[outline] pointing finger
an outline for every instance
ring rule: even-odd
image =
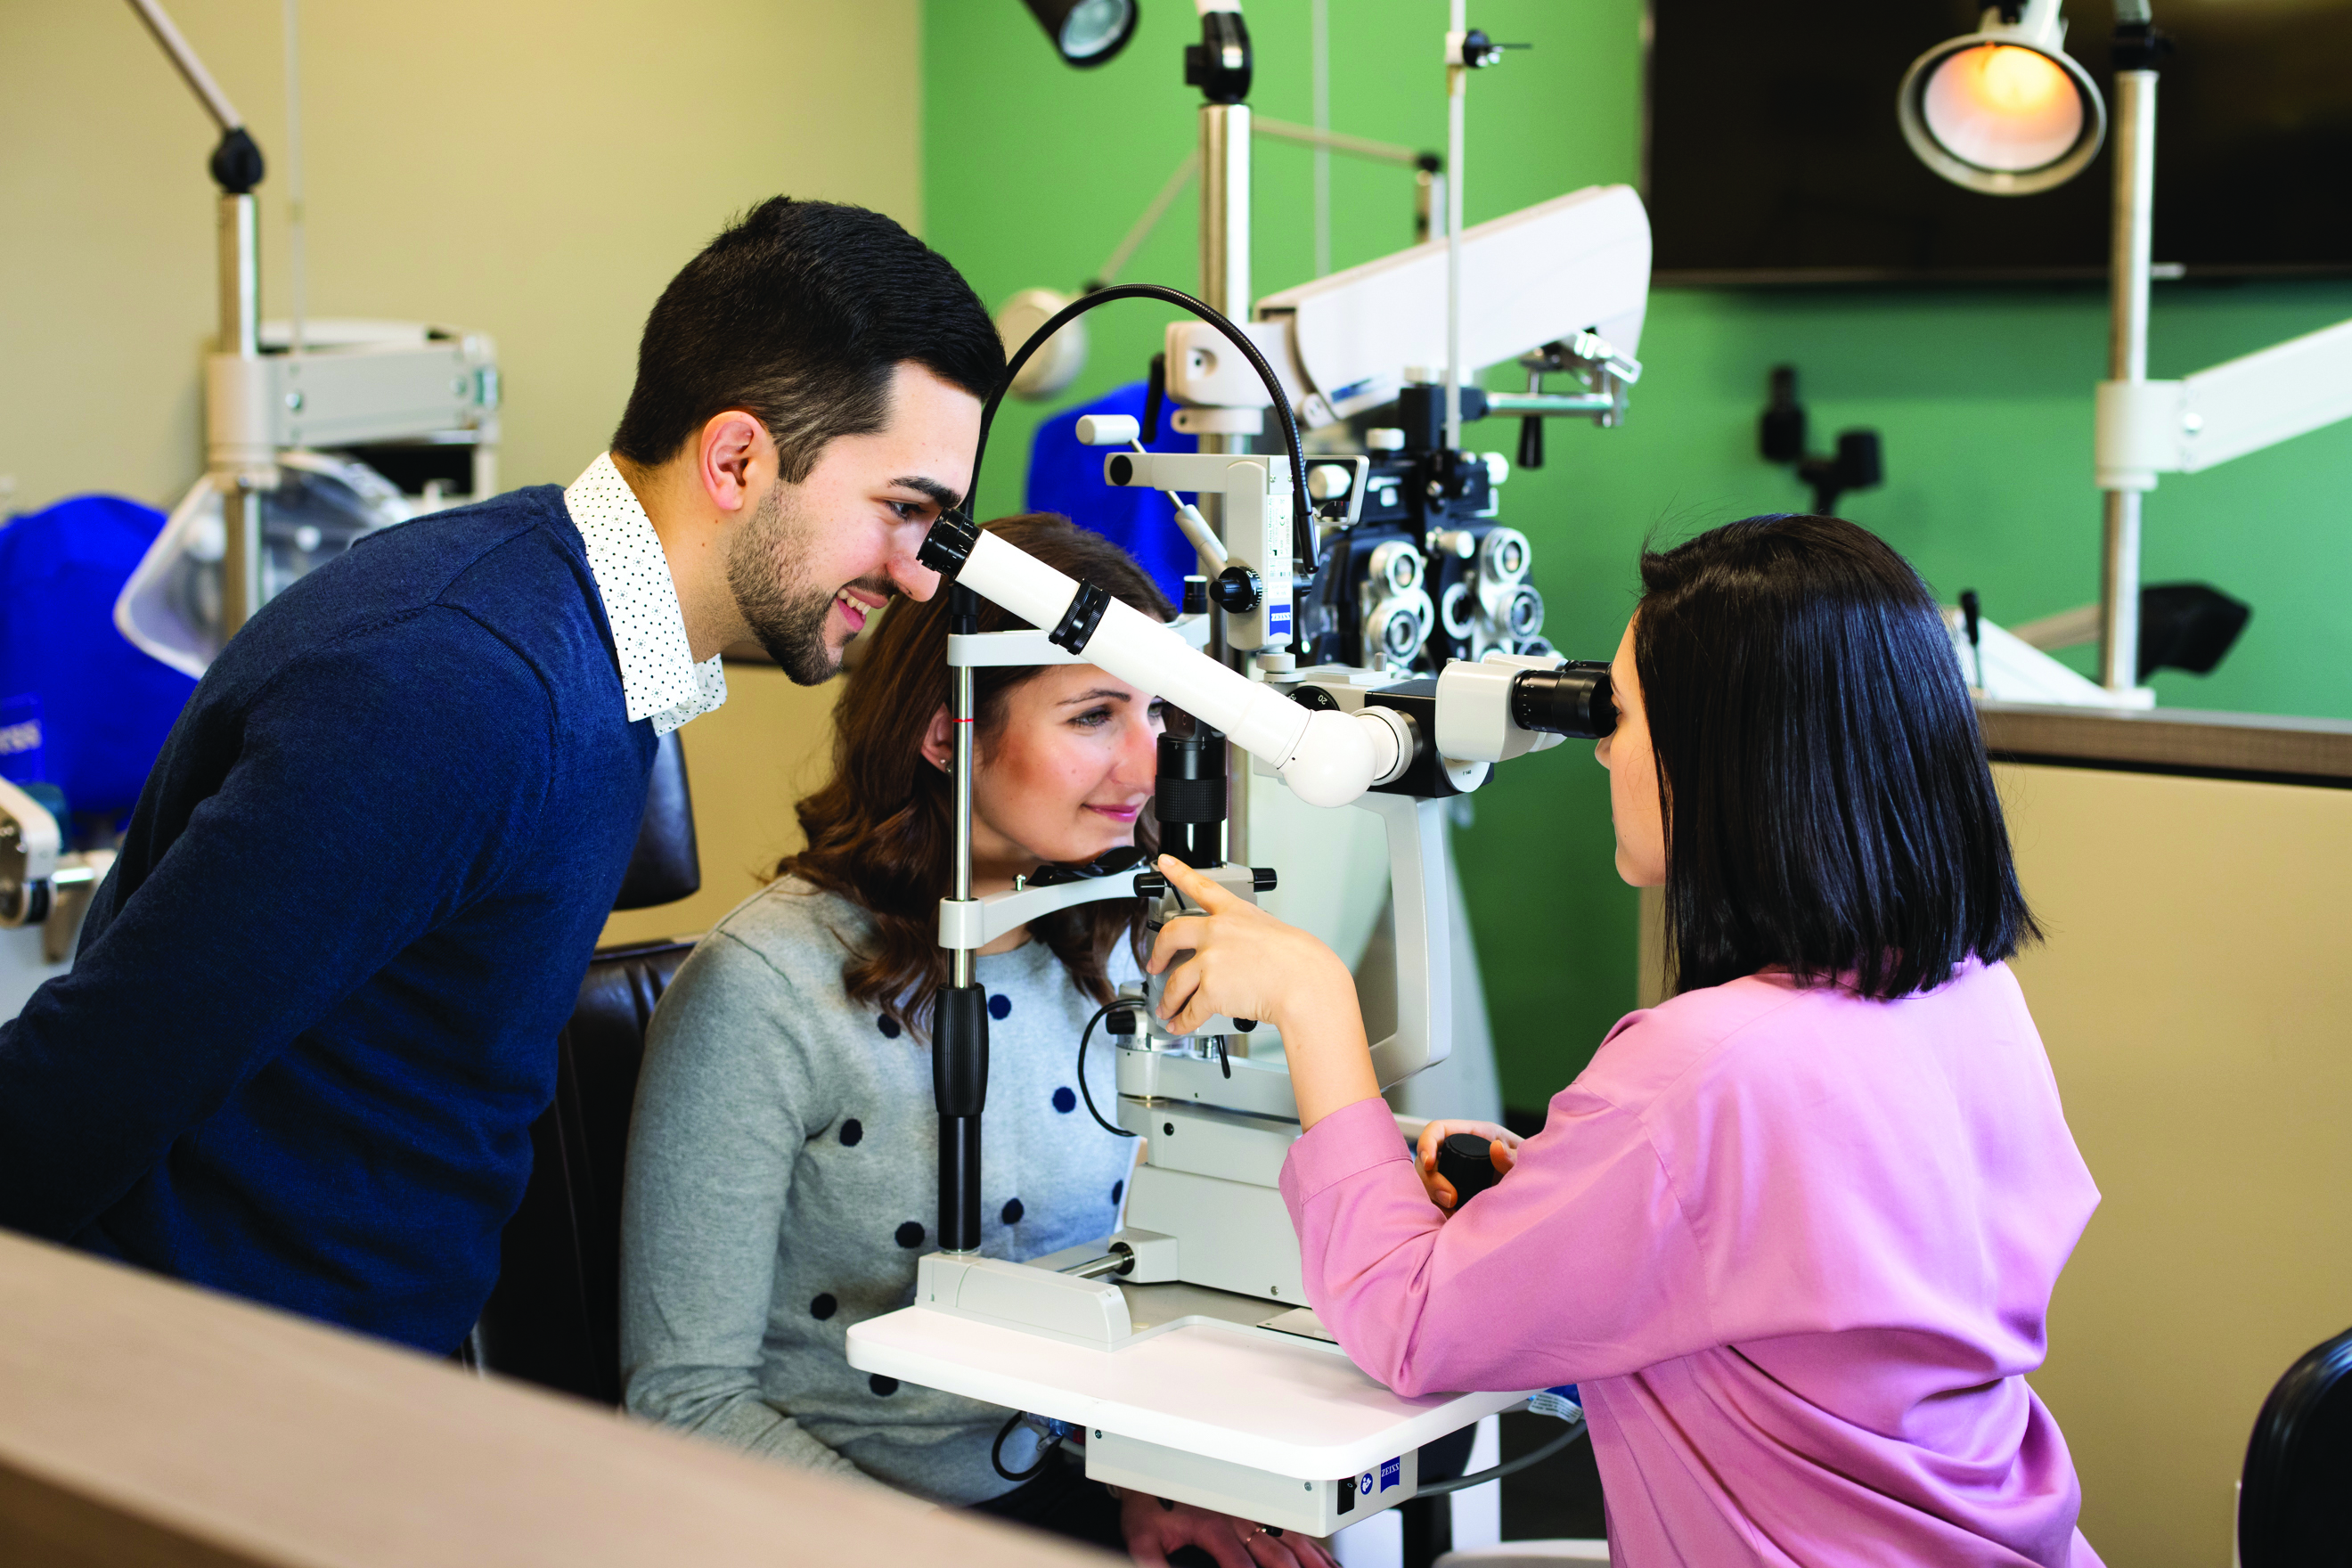
[[[1213,879],[1172,856],[1162,854],[1156,863],[1158,868],[1181,893],[1202,909],[1212,913],[1222,912],[1242,902],[1234,894]]]

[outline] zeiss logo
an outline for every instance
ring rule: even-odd
[[[1267,628],[1270,635],[1281,636],[1289,634],[1292,628],[1292,606],[1287,603],[1277,603],[1267,606]]]
[[[1383,1461],[1381,1468],[1380,1479],[1381,1482],[1380,1489],[1383,1491],[1401,1486],[1401,1457]]]
[[[33,720],[16,723],[0,725],[0,755],[11,755],[42,749],[43,740],[39,721]]]

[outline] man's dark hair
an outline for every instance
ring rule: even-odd
[[[831,439],[879,430],[888,416],[890,379],[897,364],[913,361],[982,400],[991,394],[1005,365],[1001,342],[985,309],[955,268],[887,216],[853,206],[775,196],[714,238],[667,286],[649,314],[642,337],[635,388],[611,446],[615,455],[645,467],[666,461],[714,415],[740,407],[761,420],[777,446],[782,479],[803,481]]]
[[[1900,554],[1865,530],[1834,517],[1766,515],[1727,524],[1666,552],[1644,551],[1633,648],[1657,766],[1666,849],[1665,910],[1676,990],[1695,990],[1777,966],[1810,984],[1844,983],[1864,995],[1885,1000],[1942,984],[1969,956],[1996,963],[2041,935],[2016,880],[2005,824],[1970,700],[1933,595]]]

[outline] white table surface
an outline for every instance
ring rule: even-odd
[[[1360,1371],[1336,1345],[1211,1317],[1192,1316],[1108,1352],[920,1307],[909,1307],[850,1327],[846,1358],[855,1368],[1300,1479],[1325,1479],[1351,1475],[1520,1403],[1525,1391],[1401,1397]],[[1281,1308],[1255,1303],[1269,1317]]]

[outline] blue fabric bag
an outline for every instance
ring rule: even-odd
[[[1040,425],[1033,441],[1025,502],[1029,511],[1059,513],[1112,541],[1131,554],[1173,605],[1181,606],[1183,578],[1200,571],[1199,558],[1177,525],[1169,499],[1155,489],[1110,487],[1103,477],[1104,459],[1116,448],[1086,447],[1076,439],[1076,424],[1087,415],[1125,415],[1141,420],[1146,402],[1146,384],[1139,382],[1118,388],[1090,404],[1066,410]],[[1198,449],[1197,437],[1177,434],[1172,427],[1173,404],[1164,405],[1160,431],[1148,449],[1161,452],[1192,452]]]
[[[73,812],[122,815],[134,805],[150,768],[196,682],[131,646],[111,619],[116,596],[165,522],[164,513],[123,498],[84,495],[0,525],[0,777],[58,786]]]

